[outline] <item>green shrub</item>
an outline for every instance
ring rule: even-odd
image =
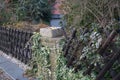
[[[32,72],[33,72],[38,75],[38,77],[37,75],[38,80],[51,80],[51,69],[50,67],[51,65],[49,57],[50,55],[50,49],[47,47],[42,45],[40,39],[41,37],[39,33],[35,33],[37,34],[33,35],[32,41],[33,45],[32,47],[33,53],[33,57],[31,62],[33,66],[35,65],[33,64],[37,64],[37,67],[34,67],[32,68]],[[83,73],[85,68],[83,67],[84,68],[76,73],[75,74],[74,69],[70,68],[69,69],[66,65],[66,60],[61,51],[62,46],[64,43],[64,41],[62,41],[61,43],[61,47],[58,51],[58,49],[56,50],[57,54],[57,62],[56,66],[57,68],[55,70],[55,74],[56,80],[94,80],[96,76],[95,72],[94,74],[93,72],[90,77],[88,74],[87,76],[84,76]]]
[[[19,20],[23,19],[22,20],[26,19],[38,21],[43,21],[41,20],[48,22],[49,22],[49,21],[51,17],[51,7],[49,3],[48,4],[48,0],[18,0],[18,1],[15,6],[16,6],[15,10],[18,20]]]
[[[33,35],[32,42],[33,47],[32,45],[32,51],[33,51],[31,64],[32,68],[32,72],[33,72],[38,76],[36,77],[40,80],[50,80],[51,73],[50,66],[50,62],[49,55],[50,57],[49,53],[50,55],[50,49],[47,47],[41,44],[41,40],[40,42],[41,37],[39,33],[35,33],[37,34]]]
[[[11,14],[6,14],[6,12],[2,10],[1,9],[0,18],[0,25],[1,25],[8,22],[9,20],[9,15]]]

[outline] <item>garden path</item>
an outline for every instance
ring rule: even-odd
[[[0,67],[6,71],[6,73],[8,73],[10,77],[11,77],[15,80],[29,80],[23,76],[24,70],[18,66],[18,65],[14,63],[9,59],[8,59],[1,55],[2,54],[4,53],[1,51],[0,52]]]

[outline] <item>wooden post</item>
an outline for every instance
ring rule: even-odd
[[[112,66],[117,59],[120,58],[120,49],[119,52],[114,54],[114,56],[112,58],[104,67],[100,72],[96,79],[97,80],[101,80],[101,79],[105,74]]]
[[[115,80],[120,80],[120,73],[119,73],[112,79]]]
[[[109,35],[107,39],[101,47],[97,52],[98,53],[103,56],[104,52],[110,43],[115,37],[117,34],[116,30],[113,30],[110,35]]]
[[[75,39],[76,31],[77,33],[76,29],[74,29],[70,38],[64,48],[66,49],[63,49],[64,54],[65,58],[68,53],[68,50],[70,47],[71,42],[74,37]]]

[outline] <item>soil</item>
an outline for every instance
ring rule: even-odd
[[[0,68],[0,80],[13,80],[13,79]]]
[[[14,28],[19,29],[24,31],[35,32],[39,32],[40,30],[40,28],[45,28],[50,26],[42,23],[36,24],[32,24],[31,22],[23,21],[22,21],[20,22],[9,24],[3,25],[6,27]]]

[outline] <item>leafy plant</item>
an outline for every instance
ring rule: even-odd
[[[10,16],[11,18],[12,13],[6,13],[8,12],[4,10],[0,10],[1,11],[0,16],[0,25],[5,24],[7,24],[10,20]]]
[[[7,8],[7,6],[9,5],[5,4],[5,1],[1,1],[0,4],[0,25],[5,24],[6,24],[11,21],[11,17],[13,13],[11,12],[12,11]]]
[[[17,17],[19,18],[17,19],[21,19],[22,16],[24,20],[25,19],[26,19],[38,21],[43,21],[41,20],[45,21],[49,22],[49,21],[51,17],[51,7],[49,3],[48,4],[48,0],[18,0],[17,4],[16,5],[16,9],[15,9]]]
[[[95,75],[93,73],[92,76],[85,76],[83,75],[83,71],[80,71],[76,73],[75,74],[74,69],[71,68],[71,69],[66,66],[66,60],[62,54],[59,54],[57,59],[57,63],[56,76],[56,80],[94,80],[95,79]]]
[[[33,67],[31,72],[37,74],[37,78],[40,80],[51,80],[50,74],[51,76],[51,70],[50,68],[51,64],[49,60],[50,51],[49,48],[46,47],[42,45],[40,39],[41,37],[39,33],[35,33],[35,35],[31,38],[32,40],[33,45],[32,47],[33,53],[33,57],[31,63]],[[64,40],[59,44],[61,44],[59,49],[57,49],[57,57],[56,61],[57,59],[57,65],[56,63],[57,69],[56,67],[55,72],[56,80],[94,80],[95,76],[95,74],[93,74],[90,76],[85,76],[84,77],[83,72],[82,70],[76,73],[75,74],[74,69],[71,68],[71,69],[66,66],[66,59],[63,55],[61,50],[62,48],[63,43],[64,45]]]
[[[41,80],[49,80],[50,76],[51,76],[50,63],[49,55],[50,53],[50,49],[47,47],[41,44],[40,38],[41,38],[40,34],[39,33],[35,33],[37,34],[33,35],[32,42],[33,46],[32,47],[33,54],[32,55],[32,59],[31,63],[33,67],[32,66],[32,70],[36,75],[37,73],[37,78],[39,78]]]

